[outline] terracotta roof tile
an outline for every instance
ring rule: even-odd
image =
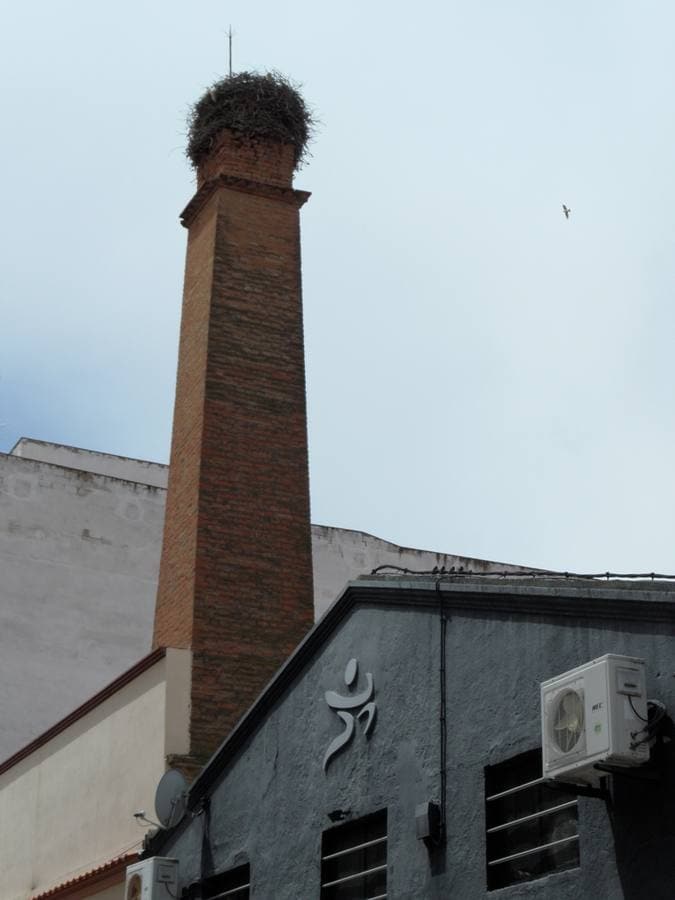
[[[139,852],[135,851],[114,858],[46,890],[31,896],[30,900],[39,900],[66,895],[77,889],[96,882],[108,876],[124,872],[127,866],[138,860]]]

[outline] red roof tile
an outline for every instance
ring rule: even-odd
[[[53,897],[66,896],[81,888],[92,886],[98,881],[104,880],[118,873],[123,874],[127,866],[138,860],[139,852],[135,851],[114,858],[44,891],[31,896],[31,900],[45,900]]]

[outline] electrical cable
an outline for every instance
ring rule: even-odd
[[[649,718],[645,718],[640,715],[635,708],[633,702],[632,698],[629,694],[628,699],[631,708],[635,716],[642,722],[649,723]],[[640,730],[646,730],[645,728]],[[636,732],[636,734],[638,733],[640,732]]]
[[[633,750],[640,746],[653,740],[657,737],[656,731],[661,722],[665,717],[667,713],[667,709],[661,701],[655,700],[647,700],[648,718],[646,719],[640,715],[635,708],[630,694],[628,698],[631,709],[637,718],[641,721],[646,723],[645,727],[635,732],[631,732],[632,741],[629,747]],[[644,733],[645,737],[637,741],[635,739],[638,735]],[[653,716],[649,715],[655,711]]]
[[[658,717],[656,717],[653,723],[650,723],[650,726],[653,727],[661,722],[662,719],[666,717],[667,711],[665,704],[660,701],[656,700],[647,700],[648,709],[657,709],[659,713]]]
[[[383,564],[373,569],[370,574],[375,575],[379,574],[386,570],[407,575],[418,575],[458,577],[517,578],[529,579],[540,578],[554,579],[607,580],[611,579],[632,580],[663,581],[675,581],[675,575],[651,572],[647,573],[616,573],[612,572],[590,573],[559,572],[547,570],[521,571],[479,571],[467,570],[462,567],[452,567],[446,570],[445,566],[435,567],[429,570],[419,570],[398,566],[394,564]]]
[[[440,704],[439,724],[440,730],[440,833],[437,843],[438,847],[444,843],[446,835],[447,770],[447,720],[446,669],[447,620],[445,612],[444,597],[440,587],[440,580],[436,581],[436,590],[438,595],[439,607],[440,632],[439,641],[440,649],[439,672]]]

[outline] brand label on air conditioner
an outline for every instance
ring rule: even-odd
[[[640,696],[642,692],[640,674],[637,670],[624,668],[617,668],[616,672],[617,684],[617,692],[629,696]]]
[[[157,869],[156,878],[157,882],[162,883],[173,883],[175,876],[175,867],[171,864],[160,864]]]

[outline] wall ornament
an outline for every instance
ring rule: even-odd
[[[349,744],[354,734],[356,720],[365,720],[364,733],[366,737],[370,736],[374,727],[376,714],[376,704],[373,699],[374,693],[373,677],[371,673],[366,673],[366,688],[360,693],[344,696],[334,691],[326,691],[325,696],[326,702],[331,709],[335,711],[344,724],[344,730],[329,745],[323,758],[323,770],[326,771],[329,763],[335,755]],[[358,674],[358,661],[352,657],[346,665],[344,679],[347,688],[351,689],[356,683]]]

